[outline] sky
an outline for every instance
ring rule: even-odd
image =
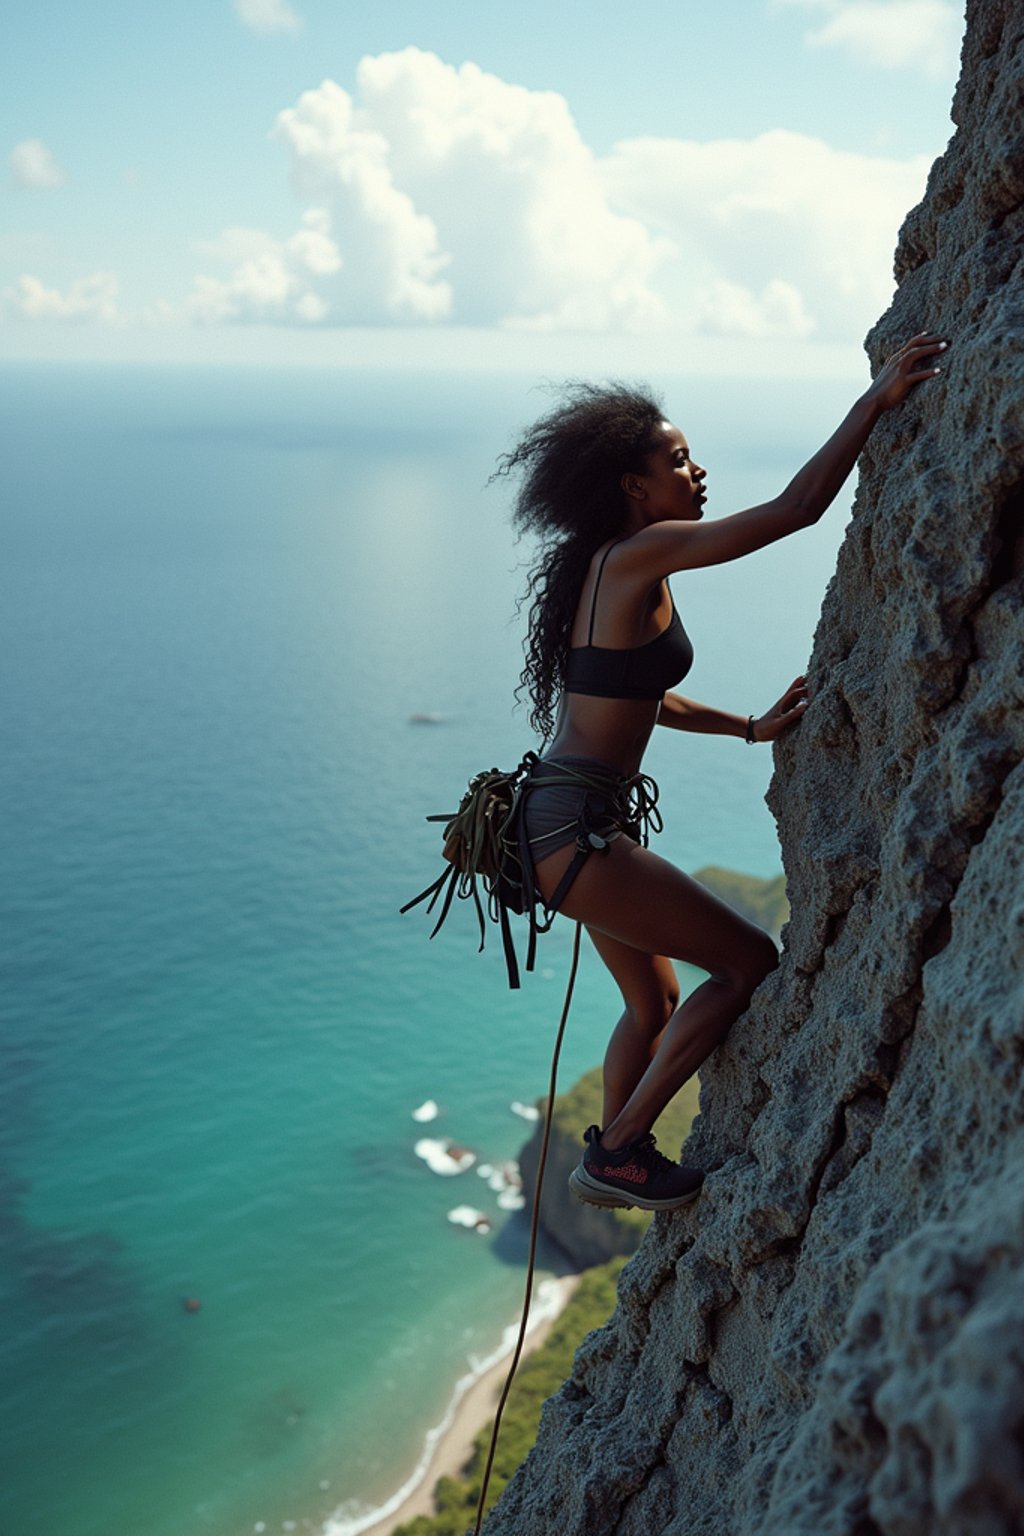
[[[637,356],[708,369],[826,374],[846,364],[891,296],[895,234],[953,131],[949,113],[964,23],[958,0],[652,0],[639,8],[604,0],[374,0],[185,0],[147,8],[124,0],[36,0],[5,15],[0,118],[0,358],[551,368],[631,365]]]

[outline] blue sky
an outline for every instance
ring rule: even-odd
[[[489,359],[532,367],[661,347],[697,359],[786,354],[793,371],[813,371],[852,349],[888,299],[895,232],[948,139],[962,18],[955,0],[721,0],[717,6],[653,0],[638,10],[603,0],[347,4],[336,0],[187,0],[157,8],[104,0],[80,6],[37,0],[5,17],[5,77],[0,109],[0,356],[301,360],[373,358],[444,364]]]

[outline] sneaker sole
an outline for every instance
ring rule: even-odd
[[[581,1164],[575,1168],[567,1181],[572,1192],[581,1202],[605,1208],[638,1208],[658,1211],[678,1209],[693,1202],[701,1194],[702,1184],[686,1195],[659,1200],[626,1193],[594,1179]]]

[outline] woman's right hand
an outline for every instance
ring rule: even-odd
[[[901,403],[914,385],[934,377],[942,371],[930,360],[948,348],[948,341],[934,333],[926,332],[915,336],[905,343],[885,361],[863,398],[871,401],[883,410],[888,410]]]
[[[774,741],[784,730],[801,719],[809,701],[806,675],[799,675],[777,703],[763,715],[754,721],[753,734],[756,742]]]

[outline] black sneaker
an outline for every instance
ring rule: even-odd
[[[586,1150],[580,1163],[570,1176],[569,1187],[579,1200],[598,1206],[658,1210],[676,1209],[691,1202],[699,1195],[704,1176],[700,1170],[674,1163],[657,1149],[654,1136],[649,1133],[614,1151],[605,1151],[601,1145],[598,1127],[592,1124],[585,1133]]]

